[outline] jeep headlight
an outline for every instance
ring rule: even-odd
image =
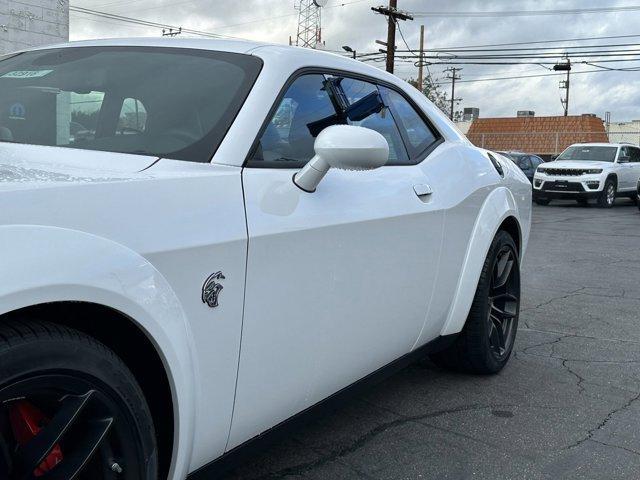
[[[601,174],[603,171],[603,169],[588,169],[583,171],[585,172],[583,173],[588,174]]]
[[[536,173],[546,174],[545,173],[545,168],[538,167],[536,171]]]

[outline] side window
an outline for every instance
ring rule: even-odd
[[[622,157],[629,156],[629,151],[627,147],[621,147],[619,151],[618,158],[619,159]]]
[[[360,126],[374,130],[383,135],[389,144],[389,157],[388,164],[393,165],[401,165],[409,163],[409,158],[401,136],[392,114],[388,107],[378,104],[382,108],[374,108],[369,112],[365,109],[363,114],[359,115],[358,120],[347,119],[347,124]],[[353,106],[356,102],[363,101],[367,96],[378,94],[378,87],[371,83],[349,78],[342,78],[339,84],[350,106]],[[375,106],[374,101],[371,106]]]
[[[524,156],[522,157],[521,157],[519,162],[520,166],[521,169],[525,170],[529,170],[533,168],[532,166],[531,157],[529,156]]]
[[[143,104],[139,100],[131,98],[126,98],[123,102],[122,108],[119,117],[118,124],[116,130],[116,135],[124,135],[129,134],[144,133],[146,127],[147,113]]]
[[[630,162],[632,162],[636,163],[640,162],[640,149],[635,147],[631,147],[630,149],[629,147],[630,153]]]
[[[314,144],[315,138],[323,128],[337,121],[336,113],[328,93],[324,86],[325,76],[318,74],[311,74],[299,77],[289,87],[275,113],[269,122],[259,142],[258,148],[250,160],[249,165],[262,167],[298,168],[306,164],[314,155]]]
[[[381,87],[385,101],[391,105],[393,112],[400,127],[404,132],[410,148],[412,157],[418,156],[434,143],[438,138],[435,134],[413,107],[403,96],[396,92],[385,87]]]

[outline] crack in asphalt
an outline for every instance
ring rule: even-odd
[[[432,427],[430,424],[420,422],[423,420],[464,412],[500,408],[522,408],[522,405],[506,404],[483,404],[477,403],[448,409],[444,409],[413,416],[405,416],[380,424],[362,435],[350,443],[350,445],[337,449],[327,454],[316,460],[288,467],[255,478],[257,480],[284,477],[290,475],[301,475],[331,462],[338,461],[344,457],[359,450],[366,445],[373,439],[391,429],[399,427],[409,423],[418,423],[424,426]]]
[[[613,448],[618,449],[631,453],[635,455],[640,455],[640,451],[639,451],[625,447],[620,445],[612,444],[604,442],[597,440],[591,439],[588,441],[595,443],[605,446]]]
[[[635,340],[616,338],[599,337],[595,336],[579,334],[570,332],[566,332],[551,330],[544,330],[532,328],[519,328],[518,331],[525,333],[532,332],[553,335],[557,335],[568,338],[571,337],[594,340],[599,341],[604,341],[616,343],[629,343],[633,344],[640,345],[640,340]]]
[[[579,295],[581,291],[585,290],[588,287],[583,286],[575,290],[568,292],[561,296],[557,297],[553,297],[544,302],[538,304],[532,307],[527,307],[520,310],[521,313],[528,311],[537,310],[537,309],[551,304],[557,301],[569,298],[573,296]]]
[[[631,398],[621,406],[610,411],[602,421],[596,426],[588,431],[585,437],[565,447],[564,450],[569,450],[577,447],[588,441],[594,441],[593,437],[598,431],[602,430],[615,415],[625,410],[631,406],[634,402],[640,399],[640,393],[637,394]]]

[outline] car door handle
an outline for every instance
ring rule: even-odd
[[[415,194],[419,197],[425,197],[430,195],[434,192],[430,185],[426,184],[418,184],[413,187]]]

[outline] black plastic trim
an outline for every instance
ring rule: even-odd
[[[389,88],[399,94],[411,105],[421,118],[433,132],[437,139],[422,152],[413,159],[409,154],[409,149],[406,144],[404,146],[409,158],[409,163],[389,163],[384,166],[412,166],[421,163],[439,145],[444,142],[444,137],[431,121],[421,108],[417,106],[413,100],[401,89],[392,83],[373,77],[355,72],[337,69],[318,67],[304,67],[295,71],[287,80],[281,89],[250,148],[242,167],[249,168],[290,169],[300,167],[293,167],[289,165],[276,166],[272,165],[266,166],[260,165],[261,161],[252,163],[252,158],[258,147],[260,139],[264,133],[271,119],[275,114],[285,94],[293,82],[303,75],[315,74],[324,75],[332,75],[364,81]],[[404,136],[400,133],[404,144]],[[400,130],[401,126],[396,126]]]
[[[329,413],[340,407],[342,403],[356,395],[363,392],[414,362],[423,358],[427,355],[443,350],[454,342],[458,334],[439,337],[366,376],[323,400],[286,420],[235,448],[208,464],[189,474],[186,480],[209,480],[217,477],[237,466],[244,460],[262,450],[268,445],[285,437],[289,433],[321,415]]]
[[[310,190],[308,190],[302,187],[295,181],[296,173],[298,172],[294,173],[292,177],[292,181],[296,187],[297,187],[301,190],[307,193],[315,193],[316,189]]]

